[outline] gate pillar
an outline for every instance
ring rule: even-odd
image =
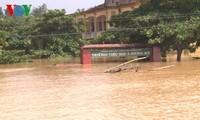
[[[150,58],[152,62],[161,62],[161,52],[160,47],[153,47],[152,50],[152,54]]]
[[[91,64],[91,50],[90,49],[86,49],[82,48],[81,51],[81,64]]]

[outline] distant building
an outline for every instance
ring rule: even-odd
[[[146,3],[144,2],[149,0],[105,0],[105,2],[104,3],[80,13],[77,17],[77,20],[82,21],[84,21],[85,27],[85,33],[83,33],[83,38],[87,39],[91,39],[96,37],[97,36],[103,31],[105,31],[111,28],[108,23],[107,21],[111,18],[111,16],[116,14],[123,13],[129,11],[131,11],[139,7],[140,5]]]

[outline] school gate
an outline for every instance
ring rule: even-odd
[[[154,46],[143,44],[96,44],[92,45],[86,45],[81,48],[81,64],[91,64],[91,58],[106,57],[119,57],[136,56],[140,57],[143,56],[148,56],[152,62],[160,62],[161,60],[161,56],[160,47],[156,46]]]

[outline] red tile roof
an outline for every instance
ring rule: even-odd
[[[131,4],[137,2],[137,0],[118,0],[118,2],[117,6],[119,6]],[[104,2],[103,4],[101,4],[92,8],[89,9],[84,12],[89,12],[90,11],[104,8],[108,7],[110,6],[106,6]],[[113,7],[113,6],[112,5],[112,7]]]
[[[150,46],[146,44],[142,44],[138,43],[136,44],[100,44],[86,45],[81,48],[82,49],[96,49],[100,48],[98,49],[102,48],[100,49],[113,48],[122,48],[133,47],[137,48],[144,47],[150,47]]]
[[[120,6],[121,5],[125,5],[137,2],[137,0],[118,0],[118,5]]]

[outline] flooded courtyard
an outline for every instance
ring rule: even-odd
[[[99,63],[97,62],[91,65],[80,65],[75,60],[75,64],[68,63],[64,65],[56,66],[53,64],[60,63],[56,61],[46,60],[39,60],[32,63],[25,63],[10,65],[0,65],[0,120],[170,120],[200,120],[200,61],[185,60],[184,62],[178,63],[174,61],[155,63],[139,63],[141,68],[138,72],[126,71],[114,74],[104,73],[105,70],[120,63]],[[151,69],[174,65],[174,67],[152,71]]]

